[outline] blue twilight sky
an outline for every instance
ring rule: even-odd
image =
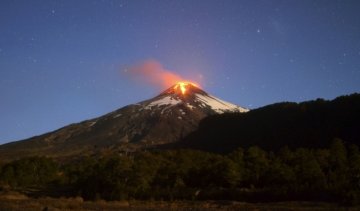
[[[329,0],[251,0],[247,1],[235,0],[184,0],[180,1],[164,0],[94,1],[85,0],[0,0],[0,144],[44,133],[72,123],[99,116],[126,105],[150,98],[162,91],[157,87],[132,81],[122,73],[122,67],[130,66],[149,59],[156,60],[166,68],[186,78],[200,82],[206,91],[222,99],[250,108],[254,108],[281,101],[302,101],[319,98],[331,99],[337,96],[360,91],[360,1],[356,0],[333,1]]]

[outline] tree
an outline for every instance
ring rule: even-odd
[[[357,190],[360,190],[360,154],[359,147],[355,145],[350,145],[349,150],[348,156],[349,168],[349,174],[351,183],[351,187]]]
[[[148,197],[151,193],[151,185],[158,170],[162,162],[162,160],[156,155],[148,152],[144,152],[137,155],[132,166],[131,173],[129,177],[130,194],[135,197],[141,198],[142,197]]]
[[[295,151],[295,156],[293,166],[294,164],[294,170],[296,174],[297,178],[296,180],[297,182],[297,188],[300,190],[321,190],[325,187],[326,183],[325,176],[319,164],[311,151],[307,149],[300,148]]]
[[[347,150],[345,146],[343,141],[340,139],[334,139],[330,147],[329,167],[328,180],[329,188],[332,189],[337,192],[344,188],[344,187],[348,185],[348,181],[347,176],[348,172],[347,157]]]
[[[243,148],[238,148],[227,156],[235,163],[237,171],[238,171],[237,176],[238,176],[237,181],[237,183],[242,183],[244,179],[246,173],[245,170],[245,162],[244,160],[245,152]]]
[[[287,164],[286,164],[278,158],[275,158],[270,164],[265,176],[264,177],[265,183],[266,181],[266,186],[278,189],[279,188],[287,189],[291,189],[291,188],[296,181],[296,176],[294,170]]]
[[[261,177],[264,175],[268,168],[269,164],[269,160],[268,160],[266,151],[265,151],[260,148],[256,146],[253,146],[248,149],[245,154],[244,161],[245,159],[246,173],[246,179],[249,183],[250,185],[261,186]]]

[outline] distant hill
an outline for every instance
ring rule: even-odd
[[[303,147],[320,148],[327,146],[335,138],[339,138],[348,143],[360,144],[360,94],[356,93],[348,96],[342,96],[330,101],[321,99],[300,103],[294,103],[288,102],[272,104],[264,107],[252,110],[246,113],[229,113],[206,117],[200,123],[198,130],[191,133],[180,142],[171,145],[170,147],[181,148],[189,148],[217,152],[228,152],[240,147],[247,147],[256,145],[268,150],[276,150],[284,146],[288,146],[291,148]]]

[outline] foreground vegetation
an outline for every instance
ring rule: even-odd
[[[210,210],[214,211],[231,210],[258,210],[277,210],[293,210],[291,211],[299,210],[318,211],[341,210],[347,211],[354,210],[358,210],[360,207],[349,207],[334,205],[333,203],[313,202],[288,202],[266,203],[253,203],[230,201],[137,201],[133,200],[127,201],[106,201],[102,200],[92,201],[83,201],[82,197],[70,198],[51,198],[47,197],[34,199],[21,195],[12,193],[3,198],[0,194],[0,210],[14,211],[21,210],[31,211],[48,210],[71,210],[75,211],[94,210],[129,210],[133,211],[140,210],[162,210],[167,211],[196,210]]]
[[[245,149],[239,148],[231,153],[224,155],[192,150],[183,150],[148,152],[144,152],[128,155],[115,154],[98,157],[88,157],[77,161],[61,162],[45,157],[35,157],[25,158],[1,165],[0,176],[0,184],[3,191],[19,191],[29,196],[42,197],[80,197],[86,200],[186,200],[190,201],[205,200],[228,200],[252,202],[293,201],[328,201],[346,205],[360,204],[360,155],[359,148],[355,145],[346,146],[341,140],[336,139],[327,149],[311,149],[299,148],[293,151],[286,147],[276,152],[269,152],[255,146]]]

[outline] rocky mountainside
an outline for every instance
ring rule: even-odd
[[[130,151],[142,148],[154,147],[162,144],[175,142],[196,129],[201,119],[207,116],[227,112],[246,112],[249,110],[227,102],[226,102],[208,94],[196,85],[188,82],[179,82],[152,99],[126,106],[117,110],[100,117],[67,126],[55,131],[25,140],[5,144],[0,146],[0,158],[4,159],[35,155],[50,155],[63,157],[89,153],[104,150],[111,150]]]

